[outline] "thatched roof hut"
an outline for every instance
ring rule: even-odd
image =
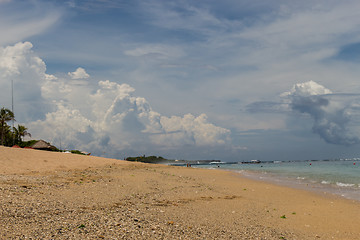
[[[43,140],[40,140],[38,141],[34,144],[31,146],[31,148],[39,150],[46,150],[53,151],[57,149],[55,146],[53,146],[49,143]]]

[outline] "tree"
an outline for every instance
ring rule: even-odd
[[[12,146],[14,137],[12,130],[11,132],[11,127],[9,125],[5,124],[5,126],[2,130],[1,128],[1,133],[2,131],[4,132],[3,145],[6,146]]]
[[[4,145],[5,130],[7,129],[7,122],[13,120],[14,120],[14,116],[13,112],[8,109],[7,109],[3,107],[0,111],[0,118],[1,136],[1,145]]]
[[[14,132],[17,142],[20,143],[22,142],[24,137],[27,136],[31,137],[31,134],[26,130],[28,130],[25,126],[21,125],[17,125],[19,126],[16,128],[14,128]]]

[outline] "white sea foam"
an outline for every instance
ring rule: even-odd
[[[336,182],[336,185],[340,187],[352,187],[356,184],[350,184],[346,183]]]
[[[313,163],[309,168],[309,161],[278,162],[263,164],[242,164],[228,165],[220,166],[224,169],[227,169],[238,172],[247,177],[258,180],[267,181],[280,184],[297,187],[303,187],[310,190],[320,191],[324,191],[340,195],[344,195],[346,198],[355,199],[360,201],[360,177],[359,173],[360,167],[360,162],[354,165],[353,163],[354,159],[351,161],[334,161],[313,161]],[[213,166],[205,166],[208,167],[215,167]]]

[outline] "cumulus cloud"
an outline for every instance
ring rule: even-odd
[[[313,81],[310,81],[302,83],[296,84],[295,84],[289,92],[286,92],[281,95],[284,96],[294,96],[305,97],[319,95],[331,94],[333,92],[332,91],[317,83]]]
[[[197,117],[191,114],[187,114],[182,117],[176,116],[169,117],[161,116],[160,119],[160,125],[163,130],[162,134],[153,136],[153,139],[158,143],[164,145],[171,146],[175,146],[179,144],[192,144],[200,146],[209,146],[222,145],[229,141],[230,130],[216,126],[208,122],[206,114],[202,114]]]
[[[107,80],[99,82],[98,88],[94,94],[88,93],[83,95],[83,100],[90,104],[90,109],[83,108],[75,103],[63,100],[57,102],[56,111],[46,113],[46,119],[30,123],[30,130],[34,131],[38,135],[50,138],[54,141],[61,141],[63,146],[68,147],[75,147],[94,152],[101,155],[103,150],[115,156],[119,152],[131,149],[134,150],[139,147],[143,149],[146,146],[157,147],[155,146],[178,148],[186,145],[201,146],[220,146],[230,142],[229,136],[231,131],[214,125],[209,122],[205,113],[197,117],[187,113],[184,117],[178,116],[166,117],[157,112],[153,111],[150,105],[145,98],[133,96],[135,89],[127,84],[120,84]],[[92,115],[85,112],[91,110]],[[87,113],[88,117],[84,117]]]
[[[11,92],[11,81],[14,81],[14,97],[16,106],[17,118],[26,121],[44,117],[50,106],[49,105],[42,95],[41,88],[42,84],[47,81],[55,77],[45,73],[46,65],[32,50],[33,45],[29,42],[21,42],[12,46],[8,46],[4,48],[0,48],[0,89],[4,90],[0,97],[0,101],[8,107],[10,106]]]
[[[74,80],[90,77],[82,67],[61,77],[46,74],[46,64],[34,53],[30,41],[0,49],[0,85],[5,86],[12,79],[16,79],[16,116],[21,116],[17,119],[26,125],[34,137],[45,139],[62,148],[75,148],[89,151],[98,155],[104,155],[116,157],[125,156],[125,152],[138,153],[150,152],[154,148],[178,149],[184,146],[207,147],[225,146],[230,143],[230,130],[211,124],[204,113],[196,116],[191,114],[167,117],[153,110],[149,102],[144,98],[135,95],[135,89],[127,84],[123,84],[108,80],[100,80],[96,86],[73,84]]]
[[[283,97],[287,97],[289,105],[292,110],[310,115],[314,121],[312,130],[328,143],[344,145],[350,145],[360,143],[359,131],[354,123],[357,117],[355,109],[359,98],[350,97],[349,99],[348,95],[337,95],[332,93],[332,91],[313,81],[303,83],[295,84],[289,92],[282,94]]]
[[[73,72],[68,72],[68,74],[71,78],[72,79],[85,79],[90,77],[90,75],[86,72],[84,68],[78,67],[80,68],[75,69],[77,70]]]

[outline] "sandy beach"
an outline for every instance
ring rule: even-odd
[[[360,202],[343,199],[337,196],[314,193],[247,179],[235,173],[223,171],[126,162],[119,160],[27,149],[17,149],[0,147],[0,239],[360,239]]]

